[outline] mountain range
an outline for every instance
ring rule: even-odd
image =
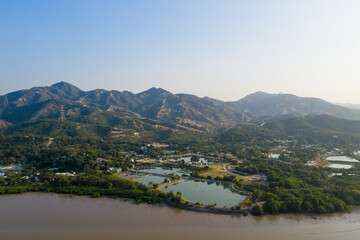
[[[226,102],[206,97],[202,98],[188,94],[175,94],[160,88],[153,88],[137,94],[127,91],[122,91],[98,89],[90,91],[83,91],[77,87],[65,82],[60,82],[51,86],[45,87],[35,87],[30,89],[17,91],[0,96],[0,114],[1,126],[7,126],[13,124],[24,124],[46,119],[58,119],[62,105],[64,109],[65,117],[69,120],[82,123],[95,123],[122,129],[139,129],[143,130],[156,128],[169,129],[184,129],[194,131],[207,132],[222,131],[240,123],[248,123],[263,124],[268,121],[287,118],[296,116],[301,117],[309,115],[320,115],[324,114],[349,120],[360,120],[360,110],[347,108],[333,104],[317,98],[304,98],[289,94],[270,94],[262,92],[257,92],[234,102]]]

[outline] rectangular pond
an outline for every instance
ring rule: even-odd
[[[352,165],[346,164],[330,164],[329,166],[330,168],[339,169],[351,169],[352,167]]]
[[[190,177],[192,172],[193,171],[187,170],[183,171],[180,171],[173,174],[181,177]]]
[[[149,183],[156,183],[160,184],[164,182],[165,178],[166,177],[154,176],[144,176],[146,177],[142,177],[134,179],[133,180],[133,181],[145,184],[147,186],[152,185]]]
[[[354,158],[353,158],[346,156],[332,156],[325,159],[328,161],[338,162],[342,162],[356,163],[360,162]]]
[[[181,192],[181,196],[185,199],[195,203],[195,202],[199,202],[205,204],[216,204],[217,207],[231,207],[236,206],[243,201],[247,197],[234,192],[233,192],[228,188],[222,185],[217,184],[214,182],[200,181],[186,180],[174,185],[168,186],[160,189],[167,192],[173,191],[174,193]]]
[[[180,168],[168,168],[160,167],[157,167],[153,168],[148,168],[140,169],[137,171],[142,172],[154,174],[169,174],[174,173],[181,170]]]

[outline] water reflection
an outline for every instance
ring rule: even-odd
[[[142,177],[134,179],[133,181],[137,182],[142,183],[148,186],[151,184],[149,183],[156,183],[160,184],[164,182],[165,178],[166,177],[154,176],[144,176],[146,177]]]
[[[205,204],[216,204],[217,207],[223,207],[225,206],[229,208],[237,205],[243,201],[247,197],[233,192],[225,186],[221,185],[213,184],[213,182],[188,180],[160,189],[168,192],[173,191],[174,193],[181,192],[183,198],[192,202],[199,202]]]

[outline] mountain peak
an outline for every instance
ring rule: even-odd
[[[255,101],[262,101],[266,99],[270,98],[276,95],[277,94],[272,94],[260,91],[257,91],[257,92],[247,95],[247,96],[240,100],[238,101],[252,101],[250,102]]]
[[[68,98],[72,99],[77,98],[84,94],[84,92],[77,87],[67,82],[61,81],[61,82],[54,84],[49,87],[49,91],[53,93],[62,96],[60,97]]]
[[[162,93],[169,92],[167,91],[162,88],[159,88],[153,87],[144,92],[151,92],[158,93]]]
[[[50,86],[50,88],[65,89],[72,89],[70,88],[80,89],[75,86],[67,82],[63,81],[60,82],[56,83]]]
[[[172,93],[161,88],[157,88],[153,87],[145,91],[138,94],[137,95],[141,97],[142,96],[157,96],[165,94],[168,95],[172,95]]]

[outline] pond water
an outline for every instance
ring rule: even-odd
[[[358,240],[360,233],[360,209],[356,208],[350,213],[346,213],[322,215],[296,215],[292,214],[257,217],[249,216],[245,217],[195,212],[173,208],[163,205],[134,204],[117,199],[101,198],[96,199],[92,198],[52,194],[28,193],[30,194],[0,196],[0,233],[1,239],[12,240],[34,239],[41,240],[58,240],[62,239],[91,240],[125,239],[148,240],[166,240],[170,238],[174,240],[195,239],[218,240],[222,239],[233,240],[245,239],[250,240],[260,239],[273,240],[339,240],[343,239],[350,240]]]
[[[191,176],[192,171],[188,170],[186,171],[181,171],[174,173],[176,175],[182,177],[187,177]]]
[[[155,174],[169,174],[182,170],[179,168],[172,168],[172,169],[160,167],[157,167],[153,168],[141,169],[138,171],[143,172]]]
[[[154,183],[158,183],[159,184],[164,182],[165,178],[166,177],[154,176],[144,176],[146,177],[142,177],[134,179],[133,180],[133,181],[145,184],[145,185],[149,186],[151,184],[149,184],[150,182]]]
[[[217,207],[231,207],[236,206],[243,201],[247,197],[233,192],[229,189],[222,185],[218,185],[214,182],[200,181],[186,180],[174,185],[170,185],[160,189],[167,192],[173,191],[174,193],[181,192],[183,198],[192,202],[199,202],[205,204],[213,204],[215,203]]]
[[[119,175],[120,177],[128,179],[139,177],[142,175],[134,174],[129,174],[127,175]]]
[[[326,160],[330,161],[343,162],[356,163],[360,162],[359,161],[353,158],[346,156],[333,156],[326,158]]]
[[[335,169],[351,169],[352,167],[352,165],[346,164],[330,164],[329,167]]]

